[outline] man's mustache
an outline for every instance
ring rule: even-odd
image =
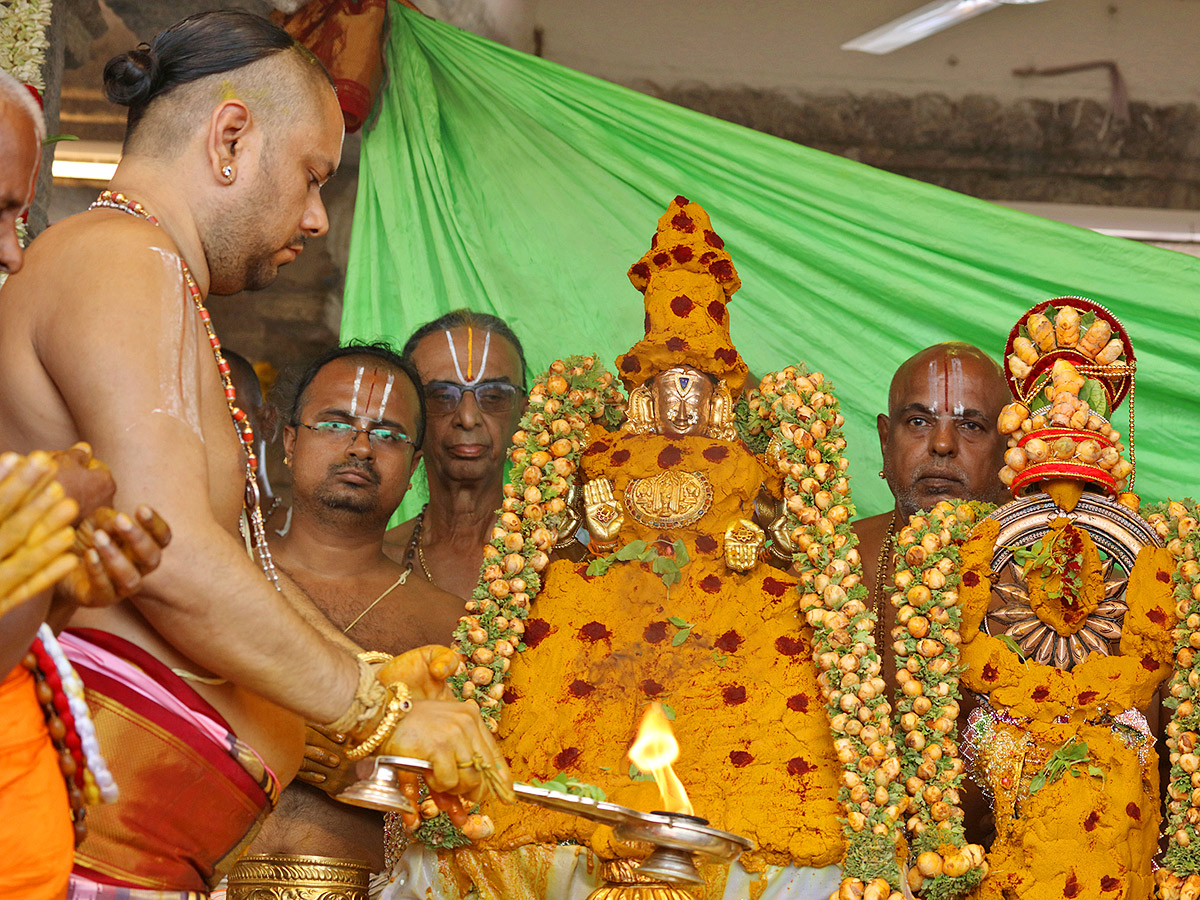
[[[918,481],[924,479],[941,479],[957,481],[964,484],[968,482],[966,471],[955,463],[924,463],[916,468],[913,473],[912,480],[914,484]]]
[[[373,483],[379,485],[381,478],[373,465],[369,463],[344,463],[330,467],[329,474],[334,477],[349,471],[355,472],[367,478]]]

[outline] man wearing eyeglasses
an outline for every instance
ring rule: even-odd
[[[437,587],[467,599],[478,582],[484,544],[488,542],[502,498],[503,473],[509,445],[525,407],[525,360],[520,342],[507,323],[497,317],[465,310],[453,311],[419,328],[405,344],[403,355],[415,365],[423,384],[427,418],[425,461],[430,500],[423,513],[388,532],[386,552]]]
[[[284,431],[285,461],[292,470],[293,513],[286,535],[271,542],[275,560],[305,591],[331,624],[358,647],[395,654],[429,644],[448,644],[463,607],[459,598],[442,591],[384,555],[382,547],[387,524],[403,497],[420,456],[425,423],[416,373],[384,343],[338,347],[313,360],[300,377]],[[305,752],[331,767],[314,773],[307,766],[297,782],[288,788],[251,849],[253,853],[298,854],[357,860],[375,873],[383,868],[383,819],[379,813],[338,803],[325,795],[334,779],[347,777],[348,767],[338,768],[339,744],[320,742]]]

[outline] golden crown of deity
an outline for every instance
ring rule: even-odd
[[[1010,437],[1001,477],[1015,496],[1048,478],[1088,482],[1115,496],[1132,485],[1133,462],[1122,457],[1123,443],[1107,417],[1128,394],[1130,398],[1130,447],[1133,434],[1132,397],[1135,368],[1133,349],[1126,330],[1111,312],[1087,298],[1070,296],[1048,299],[1032,307],[1012,328],[1005,348],[1005,376],[1016,401],[1001,411],[999,430]]]

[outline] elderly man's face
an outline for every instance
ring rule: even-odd
[[[1001,503],[1008,497],[998,477],[1007,443],[996,427],[999,411],[1008,398],[1008,391],[994,364],[981,356],[939,348],[916,358],[898,374],[889,403],[891,416],[879,416],[878,425],[886,478],[903,516],[929,509],[942,500],[984,500]]]
[[[12,274],[21,269],[23,254],[16,235],[17,221],[30,204],[40,162],[40,151],[34,125],[24,108],[0,101],[0,159],[4,159],[4,165],[0,167],[0,271]]]

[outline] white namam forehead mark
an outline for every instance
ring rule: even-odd
[[[358,403],[364,371],[364,366],[359,365],[356,370],[356,374],[353,389],[350,412],[351,416],[358,416]]]
[[[472,326],[467,326],[467,342],[466,353],[467,369],[464,375],[452,334],[449,329],[445,330],[445,334],[456,374],[460,383],[466,386],[475,385],[481,378],[485,369],[490,351],[491,331],[485,331],[485,339],[477,367],[474,358],[475,350]]]
[[[963,400],[965,393],[963,366],[961,358],[953,355],[949,360],[949,370],[947,380],[947,404],[950,397],[954,397],[953,416],[962,417],[965,411]]]

